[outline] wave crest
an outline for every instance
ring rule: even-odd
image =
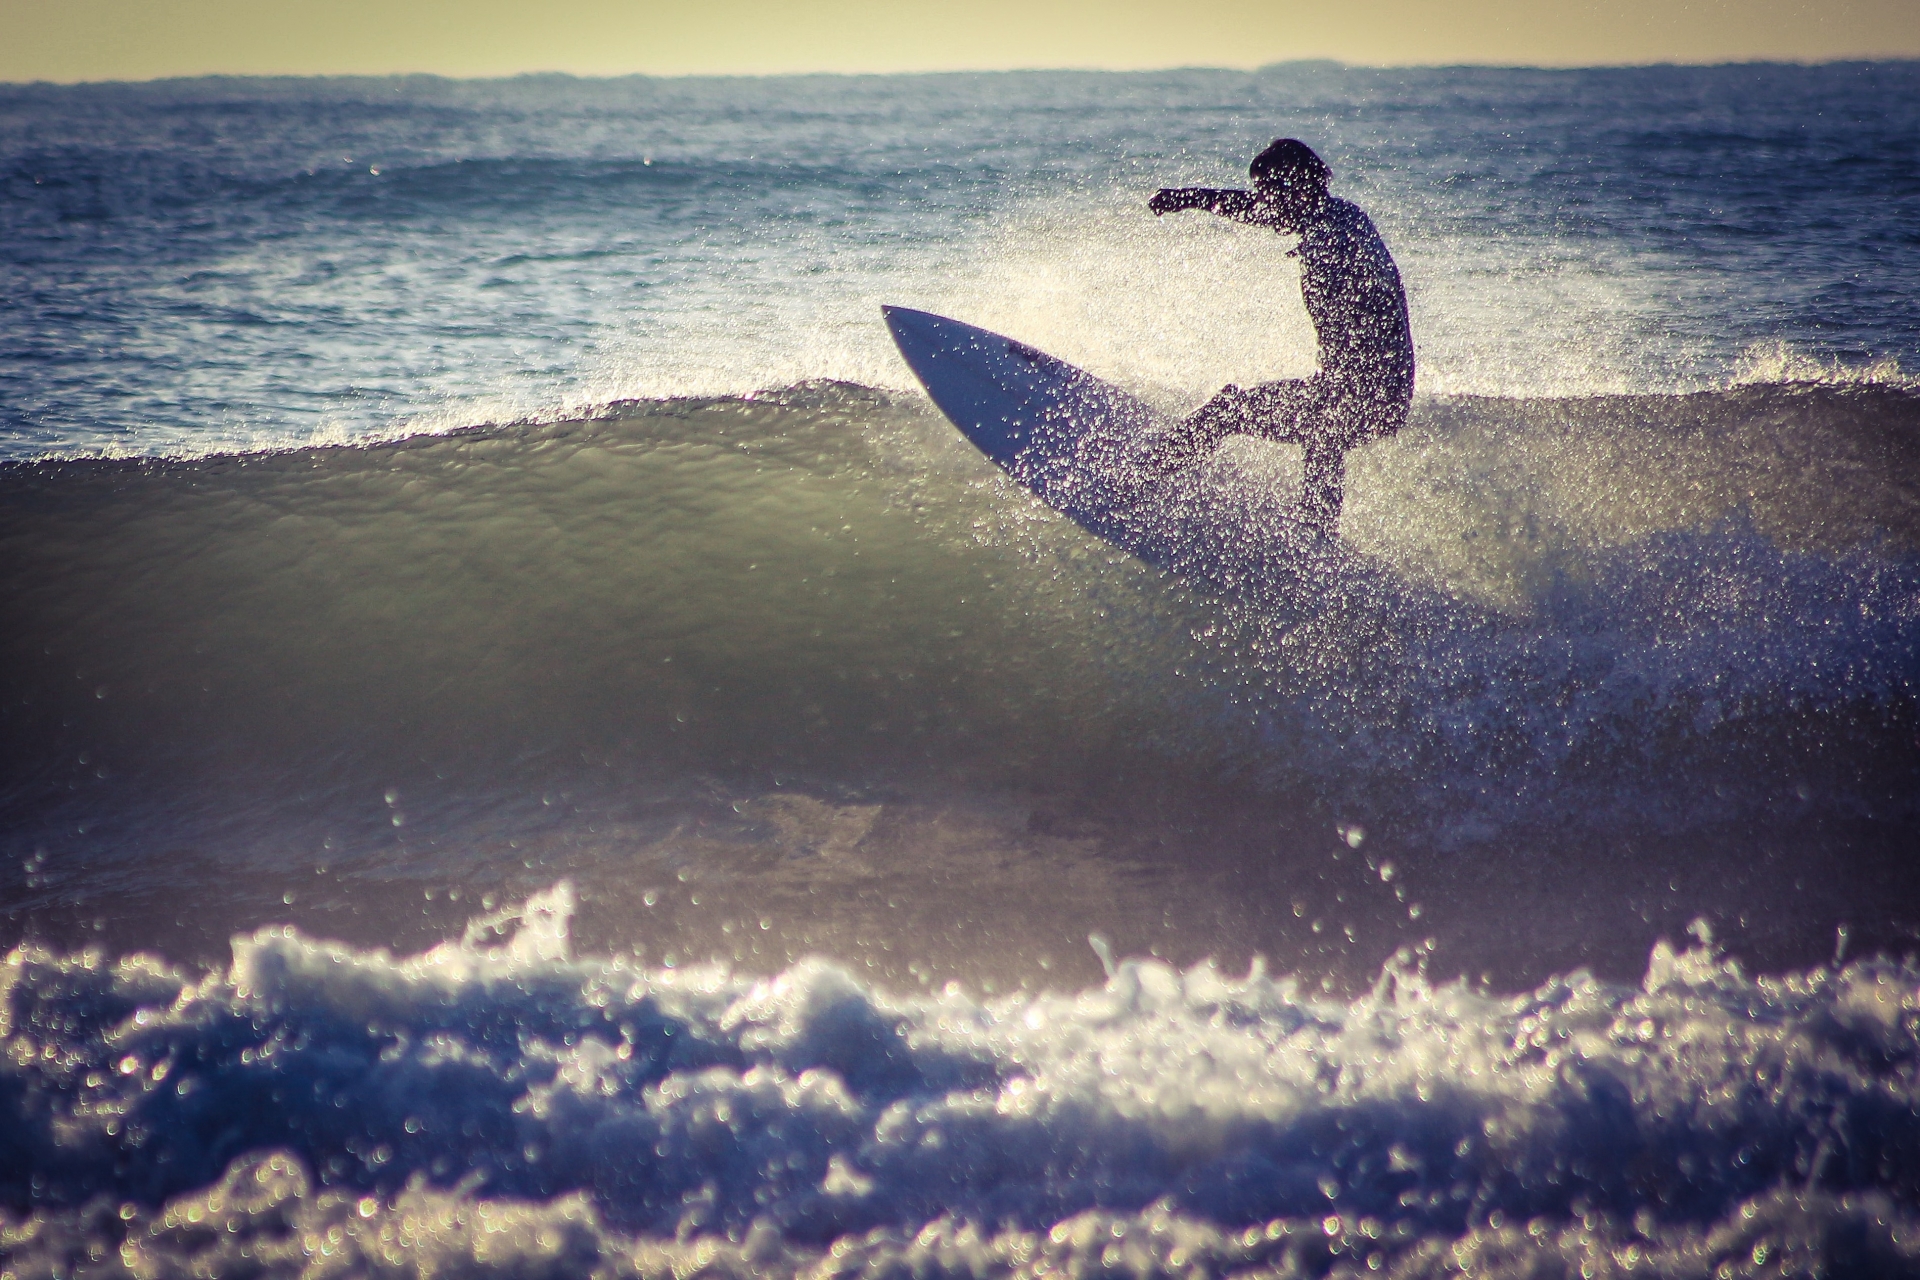
[[[1897,359],[1884,357],[1863,362],[1848,362],[1837,357],[1822,358],[1805,352],[1783,340],[1750,346],[1742,354],[1729,383],[1732,387],[1774,385],[1811,385],[1841,387],[1878,386],[1910,391],[1920,390],[1920,378],[1903,372]]]

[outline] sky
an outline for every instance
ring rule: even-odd
[[[208,74],[436,74],[476,78],[553,70],[582,75],[749,74],[1079,68],[1252,67],[1286,60],[1324,58],[1365,65],[1445,64],[1564,65],[1920,57],[1920,0],[1452,0],[971,0],[293,0],[0,0],[0,82],[138,79]]]

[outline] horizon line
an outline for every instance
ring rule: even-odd
[[[1361,71],[1426,70],[1530,71],[1553,72],[1672,69],[1703,70],[1744,67],[1813,67],[1920,63],[1920,52],[1885,56],[1863,54],[1801,59],[1768,57],[1696,61],[1669,59],[1581,63],[1475,62],[1364,62],[1327,58],[1288,59],[1254,65],[1182,64],[1160,67],[1103,67],[1066,65],[978,68],[748,72],[579,72],[549,69],[526,70],[492,75],[461,75],[430,71],[353,72],[209,72],[133,78],[0,80],[0,89],[43,87],[64,88],[154,85],[217,81],[362,81],[431,80],[452,83],[495,83],[528,80],[620,81],[625,80],[734,80],[919,78],[1035,74],[1154,75],[1184,73],[1222,73],[1252,75],[1287,68],[1317,67]]]

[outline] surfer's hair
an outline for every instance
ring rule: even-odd
[[[1254,157],[1249,167],[1250,176],[1257,185],[1278,184],[1315,186],[1324,191],[1331,177],[1331,170],[1312,149],[1298,139],[1284,138],[1274,141]]]

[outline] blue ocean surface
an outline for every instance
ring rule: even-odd
[[[1343,68],[754,79],[249,80],[0,88],[0,945],[0,1275],[1920,1276],[1920,63],[1572,70]],[[1286,239],[1144,204],[1160,185],[1234,185],[1260,145],[1301,136],[1381,228],[1407,283],[1420,368],[1412,421],[1351,455],[1339,553],[1261,577],[1300,469],[1297,449],[1233,438],[1201,465],[1227,555],[1206,574],[1161,573],[1089,535],[1005,478],[938,415],[891,347],[881,303],[948,314],[1054,353],[1173,411],[1221,387],[1311,372],[1316,354]]]
[[[1903,64],[1542,71],[1281,66],[1258,72],[579,81],[245,80],[0,88],[0,272],[10,305],[0,343],[5,454],[207,452],[552,415],[622,398],[745,392],[825,377],[896,389],[910,386],[872,317],[880,300],[1010,324],[1102,374],[1199,396],[1225,377],[1313,363],[1312,339],[1287,289],[1287,264],[1253,235],[1139,214],[1158,185],[1242,180],[1245,158],[1278,131],[1309,136],[1384,230],[1409,282],[1425,392],[1528,395],[1712,388],[1736,379],[1920,365],[1912,292],[1917,70]]]

